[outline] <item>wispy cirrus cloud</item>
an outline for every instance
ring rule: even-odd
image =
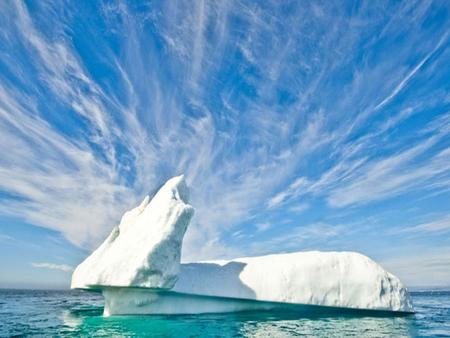
[[[267,204],[269,208],[271,208],[279,205],[286,201],[286,200],[297,197],[300,194],[305,190],[305,186],[308,184],[308,180],[304,177],[300,177],[290,184],[287,189],[280,192],[275,195],[274,197],[270,198]]]
[[[351,205],[363,204],[391,197],[417,189],[435,188],[440,187],[448,190],[448,179],[450,168],[449,148],[445,148],[433,153],[433,157],[425,156],[431,148],[448,139],[450,131],[448,113],[429,123],[428,133],[432,134],[415,145],[397,153],[377,159],[368,159],[367,154],[368,148],[357,145],[351,150],[351,159],[345,155],[332,167],[323,173],[321,177],[314,181],[306,177],[297,178],[287,188],[278,193],[268,201],[268,205],[272,207],[280,204],[285,201],[309,194],[326,196],[328,203],[333,207],[345,207]]]
[[[59,270],[65,272],[69,272],[73,271],[73,267],[63,264],[45,263],[31,263],[31,265],[35,268],[39,268],[55,270]]]
[[[262,223],[258,223],[255,225],[258,232],[262,232],[266,231],[272,227],[274,225],[269,222],[260,222]]]
[[[351,10],[329,3],[293,3],[286,8],[278,2],[180,2],[138,6],[120,1],[89,7],[67,3],[65,7],[43,1],[31,8],[22,3],[2,3],[0,66],[4,75],[0,81],[0,164],[1,214],[19,217],[31,223],[58,231],[76,245],[93,248],[119,219],[121,213],[155,190],[170,176],[185,173],[192,190],[192,203],[196,209],[196,215],[187,235],[183,255],[184,259],[215,258],[239,251],[224,240],[224,235],[237,224],[259,213],[275,213],[283,207],[290,218],[314,208],[314,199],[322,198],[334,209],[364,205],[416,190],[436,192],[449,182],[446,121],[448,97],[442,84],[448,71],[448,33],[444,25],[434,27],[432,34],[423,27],[434,4],[420,2],[385,6],[365,4]],[[268,226],[281,220],[272,219],[268,222],[255,221],[262,234],[277,227]],[[321,238],[321,232],[307,227],[297,237]],[[396,133],[417,117],[418,121],[401,134]],[[333,225],[320,228],[323,233],[333,233]],[[281,242],[268,242],[275,249]]]
[[[396,230],[396,233],[424,233],[428,234],[445,232],[450,230],[450,215],[449,215],[442,218],[432,221],[418,224],[413,226],[405,227]]]
[[[411,71],[407,73],[405,77],[397,84],[391,93],[387,96],[378,104],[377,104],[373,110],[375,111],[382,108],[394,99],[407,84],[414,76],[424,65],[433,55],[435,53],[439,50],[446,41],[450,32],[445,32],[436,45]]]
[[[330,193],[328,200],[331,206],[342,207],[354,204],[359,204],[399,195],[399,194],[416,189],[423,189],[436,181],[441,181],[441,175],[447,176],[450,168],[450,158],[445,150],[424,162],[420,163],[414,162],[426,151],[438,141],[439,137],[432,137],[421,143],[400,153],[391,156],[378,161],[372,161],[361,168],[359,175],[355,175],[347,182],[339,186]]]

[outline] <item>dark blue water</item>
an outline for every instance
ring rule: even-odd
[[[294,312],[251,312],[235,314],[221,314],[170,316],[123,316],[102,318],[103,300],[100,294],[76,291],[0,290],[0,336],[92,336],[105,337],[118,336],[135,337],[139,336],[168,337],[288,337],[296,336],[349,337],[450,337],[450,291],[427,291],[411,293],[417,313],[415,315],[395,317],[379,316],[370,316],[366,313],[360,314],[315,314],[307,315]]]

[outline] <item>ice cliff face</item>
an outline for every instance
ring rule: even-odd
[[[164,184],[150,202],[148,195],[140,205],[124,214],[119,225],[115,227],[103,243],[84,261],[75,270],[72,277],[71,288],[96,288],[100,286],[128,286],[168,289],[172,288],[176,283],[179,273],[182,240],[194,210],[188,203],[189,193],[183,175],[171,179]]]
[[[398,278],[386,271],[379,265],[367,257],[354,252],[303,252],[236,259],[229,261],[216,261],[184,264],[180,265],[181,248],[183,237],[194,211],[188,203],[188,190],[183,177],[179,176],[171,179],[160,189],[150,202],[148,196],[138,207],[125,213],[119,226],[115,227],[103,244],[75,269],[72,279],[72,288],[101,289],[105,297],[105,315],[118,314],[227,312],[253,309],[270,309],[293,304],[329,306],[343,308],[411,312],[412,306],[407,291]]]

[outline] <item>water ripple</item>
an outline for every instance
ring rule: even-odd
[[[100,294],[77,291],[42,291],[20,290],[0,290],[0,336],[62,336],[73,337],[86,336],[107,337],[116,336],[139,337],[145,336],[160,337],[286,337],[306,336],[327,337],[413,337],[417,336],[436,337],[450,337],[450,293],[433,293],[421,292],[412,294],[417,313],[413,316],[399,317],[373,317],[366,315],[355,316],[338,314],[306,317],[302,314],[291,312],[252,312],[228,314],[185,315],[173,316],[122,316],[103,318],[103,300]]]

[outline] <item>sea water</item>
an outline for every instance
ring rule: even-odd
[[[8,290],[0,290],[0,336],[86,336],[109,337],[117,336],[134,337],[148,336],[153,337],[287,337],[302,336],[337,337],[450,337],[450,291],[417,291],[411,293],[416,313],[408,316],[383,316],[367,313],[341,313],[337,311],[329,313],[308,313],[292,311],[261,311],[237,313],[169,316],[121,316],[103,317],[103,299],[101,294],[79,291]]]

